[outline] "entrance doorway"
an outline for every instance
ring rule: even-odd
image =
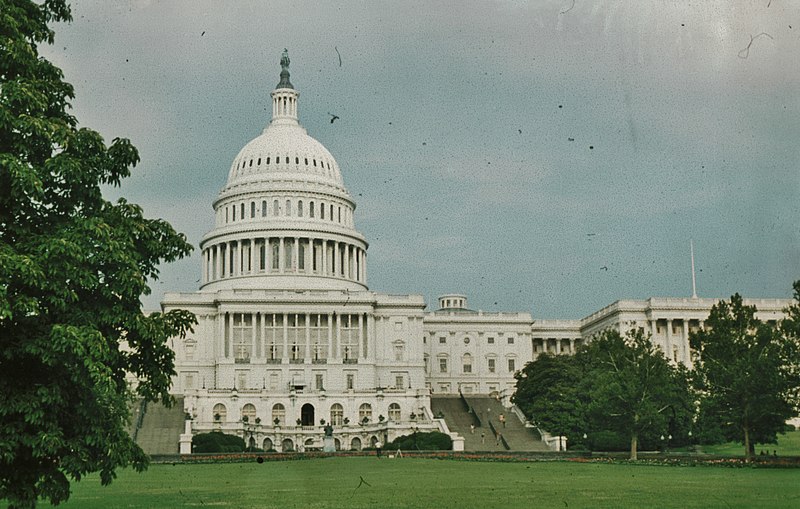
[[[306,403],[301,408],[301,426],[314,426],[314,422],[315,412],[313,405]]]

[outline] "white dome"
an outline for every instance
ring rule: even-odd
[[[337,187],[345,191],[342,177],[338,165],[332,155],[320,142],[308,135],[305,129],[298,124],[272,124],[266,128],[261,135],[249,142],[239,153],[234,160],[229,173],[227,188],[246,182],[273,180],[291,180],[314,181]]]

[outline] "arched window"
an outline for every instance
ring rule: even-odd
[[[249,167],[252,167],[253,163],[253,159],[251,158],[249,162]]]
[[[306,166],[308,166],[308,160],[306,157],[304,160]]]
[[[257,165],[260,166],[261,164],[261,158],[259,157],[257,161]]]
[[[265,217],[267,214],[267,204],[266,200],[263,200],[261,206],[261,213],[262,217]]]
[[[232,221],[236,221],[236,207],[234,204],[232,207],[231,205],[232,215]]]
[[[426,373],[429,373],[429,356],[428,354],[424,354],[424,369]]]
[[[247,422],[254,423],[256,416],[256,407],[252,404],[248,403],[243,406],[241,413],[243,422],[245,417],[247,417]]]
[[[312,200],[309,204],[309,217],[314,218],[315,213],[314,208],[314,203]]]
[[[250,216],[253,218],[255,217],[256,207],[256,206],[255,202],[251,202],[250,206],[251,212]]]
[[[323,203],[320,203],[320,217],[321,219],[325,219],[325,207]]]
[[[359,422],[362,423],[369,422],[372,417],[372,406],[368,403],[362,403],[359,408]]]
[[[291,214],[291,200],[286,200],[286,207],[285,214],[286,216],[290,216]]]
[[[297,209],[297,213],[298,217],[303,217],[303,201],[299,199]]]
[[[316,159],[312,159],[313,166],[316,167],[317,165]]]
[[[222,422],[220,423],[226,422],[227,414],[227,410],[224,404],[219,403],[214,406],[213,411],[213,418],[215,422]]]
[[[240,209],[241,213],[240,215],[241,219],[244,219],[245,217],[245,204],[243,203],[240,204]]]
[[[329,217],[332,222],[334,219],[334,207],[331,203],[330,208],[330,215]]]
[[[343,408],[341,404],[336,403],[331,406],[330,413],[330,422],[332,426],[341,426],[343,423]]]
[[[274,425],[286,424],[285,419],[285,408],[283,404],[278,403],[273,406],[272,411],[272,421]]]
[[[270,157],[267,157],[266,160],[266,164],[269,165],[270,163]]]
[[[400,421],[401,416],[401,412],[400,405],[396,403],[391,403],[388,408],[388,420],[397,422]]]
[[[295,164],[299,164],[299,157],[296,157],[295,160]]]
[[[279,210],[279,202],[277,199],[273,201],[273,216],[278,216],[280,211]]]
[[[289,164],[289,158],[287,155],[285,158],[285,163],[288,164]]]
[[[227,224],[229,221],[229,212],[228,207],[225,207],[225,223]]]
[[[341,207],[338,207],[338,222],[341,223],[342,221],[342,211]]]

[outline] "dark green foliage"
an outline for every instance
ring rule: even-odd
[[[52,42],[54,35],[46,23],[71,20],[65,0],[49,0],[40,5],[26,0],[0,0],[0,425],[0,495],[14,507],[33,507],[40,496],[56,503],[68,499],[70,479],[78,480],[90,472],[100,471],[101,483],[110,484],[116,468],[130,465],[141,471],[148,459],[126,433],[130,402],[135,395],[169,402],[168,389],[173,371],[173,354],[165,340],[184,334],[194,322],[192,314],[181,311],[143,316],[138,298],[149,291],[148,282],[158,278],[158,265],[187,255],[192,247],[163,220],[145,219],[140,208],[121,199],[116,205],[103,199],[100,185],[118,186],[140,158],[128,140],[116,139],[108,146],[97,132],[77,126],[77,120],[66,112],[74,92],[57,67],[38,55],[37,44]],[[134,391],[126,383],[126,372],[135,375],[139,382]]]
[[[797,414],[800,401],[800,346],[798,330],[800,326],[800,282],[794,282],[796,303],[786,310],[787,318],[777,327],[762,322],[755,317],[756,308],[744,305],[742,298],[737,294],[731,297],[730,302],[721,301],[713,307],[704,328],[689,335],[691,346],[698,354],[695,364],[697,385],[701,395],[701,434],[724,440],[737,441],[744,445],[746,456],[753,457],[755,443],[775,443],[778,434],[786,429],[785,421]]]
[[[434,450],[452,450],[452,440],[449,435],[439,432],[418,433],[420,432],[409,435],[403,435],[398,437],[393,441],[385,445],[385,450],[423,450],[427,451]]]
[[[587,429],[585,411],[588,400],[582,392],[583,373],[581,367],[574,357],[565,355],[553,355],[546,353],[539,356],[536,361],[527,363],[524,368],[516,373],[517,389],[511,400],[527,415],[533,416],[538,426],[554,435],[567,436],[570,444],[582,443],[582,435]]]
[[[628,444],[634,460],[641,440],[645,446],[656,448],[661,446],[660,435],[673,436],[673,446],[687,441],[693,411],[691,394],[686,368],[671,366],[659,350],[641,330],[632,330],[624,338],[615,330],[606,330],[580,349],[575,356],[554,356],[545,354],[528,364],[517,376],[517,390],[513,401],[544,430],[554,434],[567,436],[569,444],[577,448],[587,447],[602,450],[619,450],[623,440]]]
[[[196,453],[211,453],[234,452],[243,452],[245,449],[245,442],[241,437],[225,434],[221,432],[212,432],[195,435],[192,440],[192,450]]]

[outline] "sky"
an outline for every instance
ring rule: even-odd
[[[105,138],[128,137],[139,150],[141,161],[121,187],[105,189],[108,199],[123,197],[144,207],[146,216],[164,218],[196,245],[213,224],[212,202],[225,183],[233,158],[271,119],[271,93],[279,79],[281,51],[289,49],[291,81],[300,94],[300,123],[335,156],[356,206],[355,225],[368,239],[368,285],[374,292],[424,295],[430,310],[442,293],[466,293],[470,309],[530,312],[534,318],[579,319],[617,300],[691,296],[690,238],[694,244],[698,295],[724,299],[736,292],[752,298],[787,298],[800,268],[800,3],[783,0],[735,1],[608,1],[598,0],[410,2],[102,1],[75,1],[72,23],[55,25],[55,44],[40,49],[76,88],[72,112],[83,126],[98,130]],[[191,257],[164,266],[143,306],[156,310],[165,291],[195,291],[199,286],[200,258],[197,248]]]

